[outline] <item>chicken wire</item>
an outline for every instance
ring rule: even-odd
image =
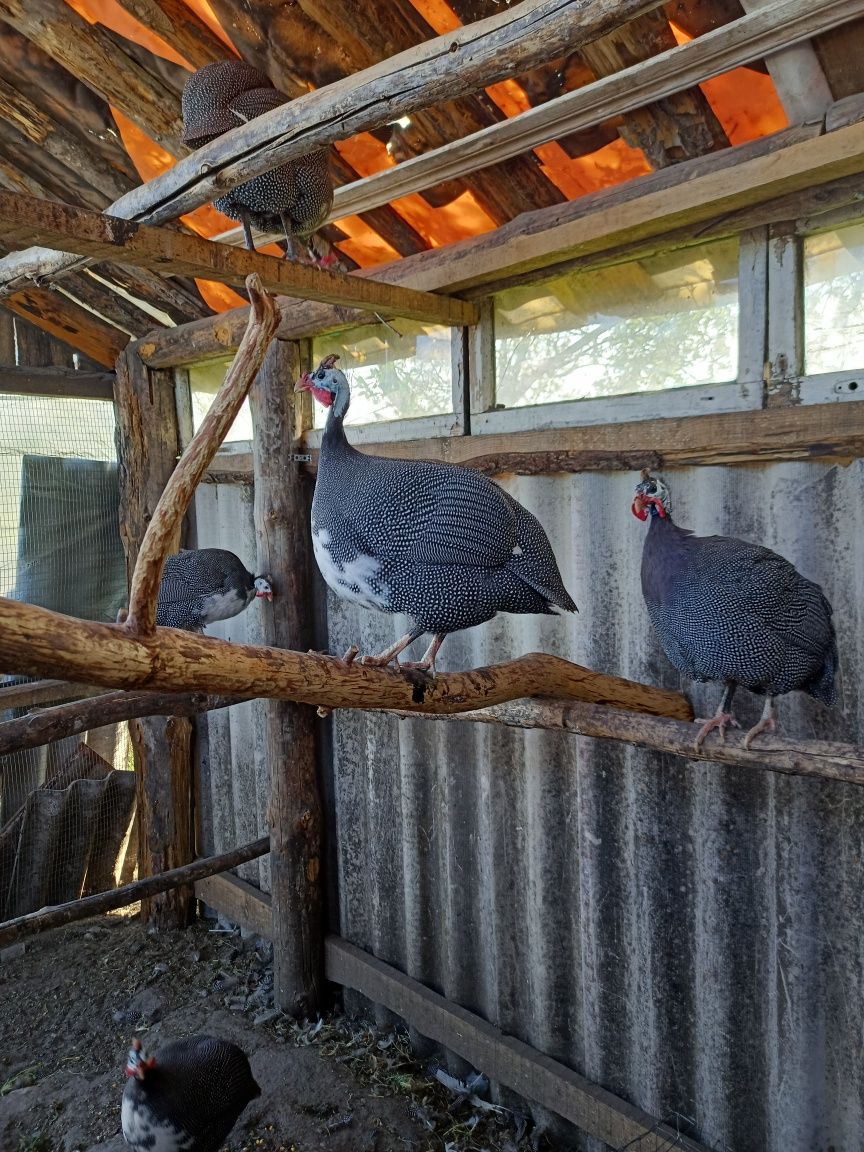
[[[125,563],[119,532],[119,497],[113,404],[100,400],[0,395],[0,595],[80,617],[111,622],[126,599]],[[127,725],[113,725],[0,758],[0,920],[77,897],[128,880],[134,857],[131,828],[134,805],[134,779]],[[25,714],[26,708],[0,712],[0,722]],[[23,681],[11,668],[0,684]]]

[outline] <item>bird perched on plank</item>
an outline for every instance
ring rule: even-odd
[[[281,165],[236,187],[215,201],[216,209],[242,224],[247,246],[253,252],[252,225],[264,232],[284,230],[290,258],[295,258],[294,237],[309,238],[326,219],[332,205],[333,191],[326,150],[319,150]],[[277,90],[264,73],[240,60],[226,60],[207,65],[188,77],[182,95],[183,141],[196,149],[226,132],[288,102],[289,98]],[[331,251],[320,263],[327,266],[337,261]]]
[[[346,441],[343,423],[350,401],[349,381],[335,365],[338,356],[327,356],[313,374],[303,374],[295,390],[306,390],[330,410],[321,444],[312,513],[313,550],[323,577],[337,595],[372,609],[412,616],[412,629],[380,655],[365,658],[366,663],[386,665],[425,632],[434,636],[421,661],[402,666],[433,671],[436,655],[447,634],[488,621],[499,612],[548,614],[577,609],[563,584],[549,540],[536,518],[484,475],[472,469],[433,462],[381,458],[360,453]]]
[[[235,1044],[207,1035],[194,1035],[162,1046],[155,1057],[145,1057],[140,1039],[133,1040],[125,1070],[128,1079],[123,1095],[121,1111],[122,1131],[127,1144],[136,1152],[214,1152],[221,1147],[248,1103],[260,1095],[260,1088],[254,1079],[246,1055]]]
[[[224,549],[206,548],[198,550],[181,550],[179,554],[168,557],[164,567],[157,600],[157,625],[201,632],[206,625],[238,615],[258,597],[273,601],[272,578],[268,575],[253,576],[234,553]]]
[[[774,697],[798,689],[829,706],[834,703],[837,653],[831,606],[819,586],[803,577],[789,561],[765,547],[724,536],[699,537],[672,522],[669,488],[644,470],[631,507],[634,516],[650,522],[643,548],[641,576],[643,594],[650,618],[669,661],[683,674],[696,681],[722,681],[725,687],[716,715],[702,724],[696,738],[697,749],[711,730],[718,729],[722,741],[727,726],[739,726],[732,711],[733,694],[740,685],[766,698],[761,720],[746,734],[746,748],[759,733],[776,731]]]

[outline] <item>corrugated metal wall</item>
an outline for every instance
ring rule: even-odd
[[[692,762],[572,736],[339,713],[332,719],[340,931],[349,939],[659,1117],[689,1116],[704,1143],[736,1152],[847,1152],[864,1147],[864,789]],[[669,471],[676,519],[700,533],[728,532],[775,547],[823,585],[835,608],[841,653],[839,705],[833,714],[799,695],[779,702],[785,734],[860,741],[864,716],[864,467],[800,463]],[[546,526],[580,613],[572,618],[504,617],[445,642],[440,668],[478,666],[539,648],[604,670],[673,687],[679,683],[650,632],[638,587],[644,527],[629,514],[635,474],[592,474],[511,480],[506,485]],[[329,598],[329,643],[334,653],[357,641],[365,652],[384,647],[404,623]],[[234,819],[246,810],[249,739],[235,741],[232,728]],[[247,523],[232,506],[219,542],[239,541]],[[711,714],[720,696],[716,687],[695,686],[698,714]],[[756,721],[761,703],[741,692],[742,719]],[[257,785],[259,828],[263,803],[260,774]]]

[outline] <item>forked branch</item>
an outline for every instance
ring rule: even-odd
[[[186,450],[162,493],[142,542],[131,583],[129,611],[124,626],[129,635],[151,636],[155,633],[158,589],[164,564],[177,527],[185,515],[197,487],[238,413],[278,327],[280,316],[274,299],[264,291],[258,275],[250,275],[245,282],[251,305],[246,331],[232,363],[207,415]]]

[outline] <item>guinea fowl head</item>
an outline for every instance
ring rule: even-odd
[[[669,518],[671,514],[671,502],[669,490],[660,479],[650,475],[647,469],[642,469],[640,484],[636,486],[634,499],[631,505],[631,510],[634,516],[643,521],[656,517],[663,519]]]
[[[333,408],[334,415],[343,416],[350,401],[350,388],[346,377],[335,365],[340,356],[332,354],[323,359],[314,373],[304,373],[295,386],[295,392],[308,391],[324,406]]]
[[[268,575],[262,575],[254,578],[253,584],[256,598],[264,598],[271,602],[273,599],[272,578]]]
[[[141,1040],[136,1037],[132,1042],[128,1055],[127,1064],[125,1068],[125,1075],[130,1078],[134,1078],[143,1081],[148,1071],[155,1067],[156,1062],[154,1057],[146,1058],[144,1055]]]

